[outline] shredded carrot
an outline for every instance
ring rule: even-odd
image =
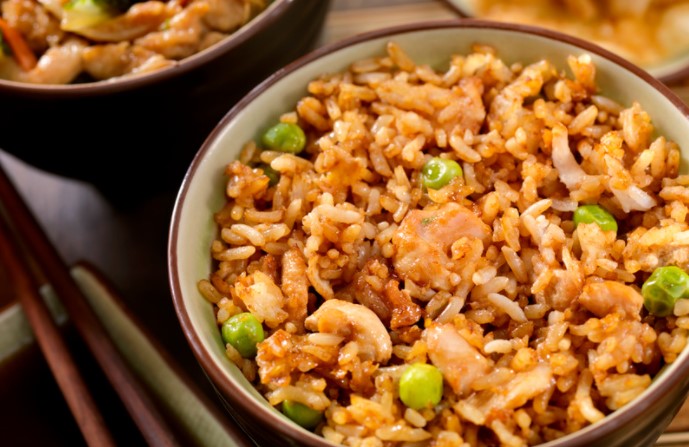
[[[8,24],[4,19],[0,18],[0,31],[11,49],[16,60],[20,67],[25,71],[29,71],[35,67],[37,63],[36,57],[24,38],[19,32]]]

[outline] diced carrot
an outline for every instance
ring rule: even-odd
[[[23,36],[15,29],[7,23],[4,19],[0,18],[0,31],[11,49],[20,67],[25,71],[29,71],[35,67],[37,63],[37,59],[35,55],[28,45]]]

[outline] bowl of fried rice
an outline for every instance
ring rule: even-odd
[[[4,0],[0,9],[0,94],[3,106],[0,110],[0,148],[40,169],[92,183],[110,198],[124,205],[161,192],[174,192],[195,152],[207,135],[232,105],[267,76],[314,48],[329,8],[329,1],[289,0],[75,0],[61,1],[36,0]]]
[[[182,183],[171,220],[168,250],[169,283],[181,327],[199,362],[232,416],[260,445],[353,446],[650,446],[660,436],[681,406],[689,389],[689,360],[686,345],[689,328],[689,178],[685,161],[689,140],[689,109],[664,85],[644,71],[599,46],[541,28],[477,20],[417,23],[370,32],[318,49],[268,78],[233,107],[201,146]]]

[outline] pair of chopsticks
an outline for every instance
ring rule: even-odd
[[[76,329],[122,402],[146,441],[151,446],[178,446],[172,431],[137,377],[131,371],[70,273],[68,268],[24,201],[0,163],[0,260],[9,273],[9,280],[32,328],[42,352],[88,445],[93,446],[116,446],[115,442],[82,376],[63,336],[40,295],[38,278],[43,275],[55,290]]]

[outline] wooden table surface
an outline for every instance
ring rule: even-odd
[[[132,209],[124,210],[114,207],[91,185],[39,171],[0,150],[0,160],[4,165],[62,255],[68,263],[86,260],[103,270],[119,289],[132,311],[147,324],[152,333],[189,371],[201,386],[207,386],[206,380],[194,359],[179,328],[168,289],[166,259],[168,226],[176,191],[168,191],[149,199]],[[443,0],[334,0],[318,45],[329,43],[358,33],[386,26],[423,20],[457,18],[457,13]],[[44,395],[28,392],[23,394],[28,402],[22,402],[27,408],[45,406]],[[685,406],[673,423],[672,429],[689,429],[689,407]],[[2,401],[0,405],[0,425],[11,412],[16,412],[16,402],[11,406]],[[685,100],[689,99],[689,87],[675,87],[677,91]],[[54,396],[53,407],[68,412],[67,407]],[[7,294],[0,286],[0,304],[7,300]],[[55,438],[53,445],[70,445]]]

